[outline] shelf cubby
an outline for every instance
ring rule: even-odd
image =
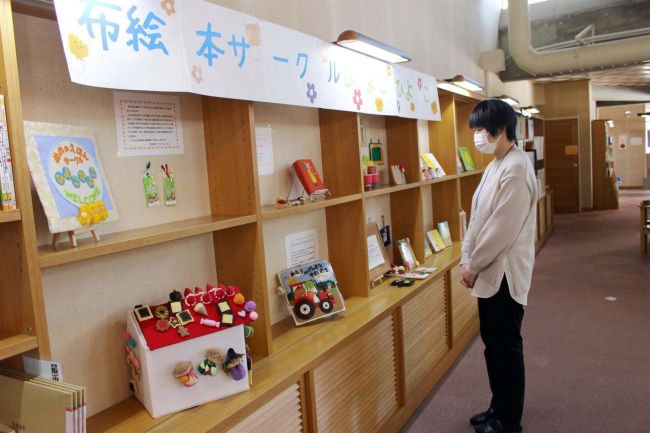
[[[459,213],[460,207],[458,188],[458,180],[451,182],[438,183],[431,185],[432,203],[432,217],[434,228],[438,222],[447,221],[449,226],[451,236],[453,241],[460,242],[460,232]]]
[[[453,95],[446,92],[440,92],[439,97],[441,116],[441,122],[429,121],[429,148],[441,165],[447,175],[453,175],[457,173],[457,163],[456,138],[457,134],[456,127],[456,116]]]
[[[26,352],[38,348],[37,338],[35,336],[24,334],[17,334],[4,332],[0,331],[0,361]]]

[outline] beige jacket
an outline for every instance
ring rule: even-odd
[[[471,217],[468,229],[462,244],[462,254],[461,263],[468,272],[478,276],[472,291],[473,296],[481,298],[490,298],[498,292],[502,278],[506,275],[512,299],[525,306],[531,282],[535,256],[537,182],[531,162],[524,151],[514,147],[500,160],[494,159],[487,167],[473,196]]]

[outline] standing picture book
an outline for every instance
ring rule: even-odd
[[[346,310],[343,298],[340,292],[332,266],[327,260],[320,260],[294,267],[278,273],[278,279],[286,296],[287,306],[296,324],[302,325]]]
[[[420,157],[425,166],[431,169],[434,175],[434,178],[438,178],[447,175],[438,161],[432,153],[421,153]]]
[[[16,208],[13,174],[10,149],[8,136],[6,114],[4,100],[4,96],[0,94],[0,210],[11,210]]]
[[[437,224],[438,231],[444,243],[447,247],[452,245],[451,233],[450,232],[449,226],[447,221],[444,221]]]
[[[396,241],[396,245],[402,259],[405,269],[409,270],[419,266],[419,262],[417,260],[414,252],[411,245],[409,238],[406,238]]]
[[[476,166],[472,156],[471,152],[468,147],[463,146],[459,146],[458,151],[465,171],[471,171],[476,170]]]
[[[437,229],[432,230],[427,232],[426,237],[429,244],[435,253],[440,252],[446,248],[445,242],[444,242],[442,237]]]
[[[25,122],[25,136],[28,165],[35,188],[44,209],[50,233],[72,232],[84,228],[91,229],[99,223],[118,219],[119,216],[107,182],[91,129],[74,126],[32,122]]]
[[[293,168],[304,189],[308,195],[324,195],[330,193],[320,176],[311,159],[301,159],[295,161],[293,164]]]

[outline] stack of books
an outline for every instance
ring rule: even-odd
[[[12,430],[19,432],[86,433],[86,395],[85,388],[32,375],[19,371],[0,366],[0,424],[6,424]]]

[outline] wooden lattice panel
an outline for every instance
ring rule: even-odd
[[[298,384],[293,384],[275,397],[259,409],[240,422],[227,432],[232,433],[271,432],[294,433],[299,433],[303,432],[300,388]]]
[[[453,337],[452,342],[456,342],[457,338],[464,332],[467,327],[478,315],[478,304],[476,298],[471,295],[471,291],[467,289],[460,284],[459,277],[460,267],[454,267],[451,271],[451,291],[452,331]]]
[[[445,278],[441,277],[423,290],[415,297],[403,305],[402,310],[405,368],[406,390],[407,400],[423,378],[440,360],[448,352],[446,305],[446,287]]]
[[[393,316],[389,315],[371,329],[347,345],[314,369],[314,381],[317,422],[319,432],[349,432],[362,433],[375,431],[390,413],[397,408],[397,393],[396,362],[395,358]]]

